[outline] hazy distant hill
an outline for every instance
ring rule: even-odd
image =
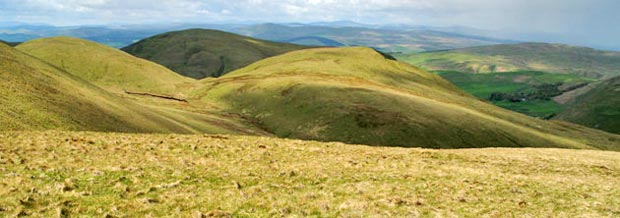
[[[158,35],[143,40],[122,49],[125,51],[138,57],[144,58],[163,65],[176,72],[185,76],[199,79],[207,77],[217,77],[262,59],[295,50],[304,49],[305,46],[265,41],[239,35],[214,30],[196,29],[166,33]]]
[[[285,42],[290,43],[303,45],[314,46],[323,46],[334,47],[345,46],[345,44],[326,38],[322,37],[311,36],[307,36],[305,37],[300,37],[287,40],[285,40]]]
[[[374,47],[391,52],[399,52],[426,51],[505,43],[512,43],[512,41],[451,32],[451,29],[433,28],[422,28],[414,26],[379,26],[362,24],[351,22],[322,22],[307,24],[296,23],[286,24],[184,24],[152,25],[94,26],[57,27],[42,25],[19,25],[8,27],[0,27],[0,40],[20,42],[40,38],[59,36],[70,36],[89,40],[115,47],[124,47],[142,39],[165,32],[194,28],[215,29],[271,41],[298,43],[303,45],[324,46],[337,46],[341,45]]]
[[[430,51],[437,50],[496,44],[510,42],[505,40],[501,40],[483,37],[472,36],[429,30],[403,30],[357,27],[337,27],[310,25],[297,25],[264,24],[241,27],[231,30],[237,33],[263,39],[278,41],[288,41],[302,37],[320,37],[325,38],[350,46],[362,46],[378,48],[386,51],[395,52]],[[323,45],[321,42],[315,45]]]
[[[0,44],[5,44],[11,46],[16,46],[20,44],[19,42],[8,42],[0,40]]]
[[[536,43],[523,43],[519,44],[509,44],[486,46],[413,54],[397,55],[399,59],[429,70],[446,70],[475,73],[506,72],[529,70],[553,73],[566,73],[598,78],[608,78],[620,75],[620,52],[602,51],[584,47],[580,47],[558,44]]]

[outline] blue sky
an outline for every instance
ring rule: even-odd
[[[307,22],[349,20],[363,23],[380,24],[404,24],[438,26],[466,26],[490,30],[501,36],[536,37],[550,37],[562,42],[570,42],[615,47],[620,47],[620,23],[620,0],[278,0],[157,0],[0,0],[0,21],[5,22],[17,21],[31,23],[43,23],[55,25],[116,24],[162,23],[177,22],[219,23],[236,22]]]

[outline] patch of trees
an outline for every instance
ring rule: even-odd
[[[545,83],[537,85],[532,85],[530,90],[526,91],[521,91],[509,93],[501,92],[493,92],[489,97],[489,101],[500,101],[521,102],[537,100],[543,100],[547,101],[554,97],[561,95],[566,92],[574,90],[583,87],[587,85],[587,83],[581,83],[573,85],[565,86],[563,83],[560,82],[556,83]]]

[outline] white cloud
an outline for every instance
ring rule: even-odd
[[[437,25],[444,26],[457,25],[472,26],[480,28],[529,32],[543,32],[578,35],[596,34],[608,40],[619,38],[620,25],[615,25],[615,21],[620,20],[620,13],[616,13],[620,6],[620,1],[616,0],[433,0],[239,0],[235,1],[225,0],[162,0],[158,1],[148,0],[0,0],[0,21],[19,21],[65,25],[80,24],[131,23],[151,23],[175,21],[198,22],[206,20],[210,22],[222,21],[277,22],[306,22],[346,20],[368,23],[390,24],[403,23],[422,25]]]

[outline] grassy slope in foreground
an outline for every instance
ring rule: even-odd
[[[567,105],[567,109],[557,116],[556,119],[564,120],[599,129],[614,133],[620,134],[620,76],[600,82],[600,84],[595,84],[593,89],[580,96],[579,96]]]
[[[179,94],[177,90],[185,84],[193,80],[179,75],[160,65],[138,58],[132,56],[122,51],[107,46],[81,39],[65,37],[55,37],[34,40],[18,45],[17,49],[46,61],[72,74],[99,86],[115,92],[121,91],[125,89],[130,91],[149,92],[161,94],[175,95]]]
[[[192,94],[192,99],[200,99],[206,102],[219,102],[221,107],[235,113],[240,113],[263,129],[281,137],[378,145],[416,146],[441,148],[474,147],[553,147],[620,149],[620,136],[610,134],[566,123],[542,121],[484,103],[466,94],[439,76],[422,71],[410,65],[385,59],[382,55],[369,48],[321,48],[297,51],[263,60],[219,78],[202,81],[203,87]]]
[[[138,57],[144,58],[163,65],[171,69],[176,72],[189,77],[200,79],[207,77],[217,77],[262,59],[295,50],[306,48],[305,46],[265,41],[239,35],[214,30],[192,29],[183,31],[171,32],[158,35],[142,40],[127,47],[123,48],[123,50]]]
[[[485,217],[620,217],[620,164],[620,156],[617,152],[580,150],[516,148],[444,150],[393,148],[255,137],[196,135],[160,135],[52,132],[0,132],[0,208],[0,216],[25,215],[45,217],[65,216],[112,217],[218,217]]]
[[[538,43],[524,43],[520,44],[512,44],[485,46],[466,48],[443,51],[419,53],[415,54],[397,55],[398,59],[429,70],[444,70],[476,73],[526,71],[541,71],[555,73],[567,73],[597,78],[608,78],[620,75],[620,52],[603,51],[587,48],[556,44]]]

